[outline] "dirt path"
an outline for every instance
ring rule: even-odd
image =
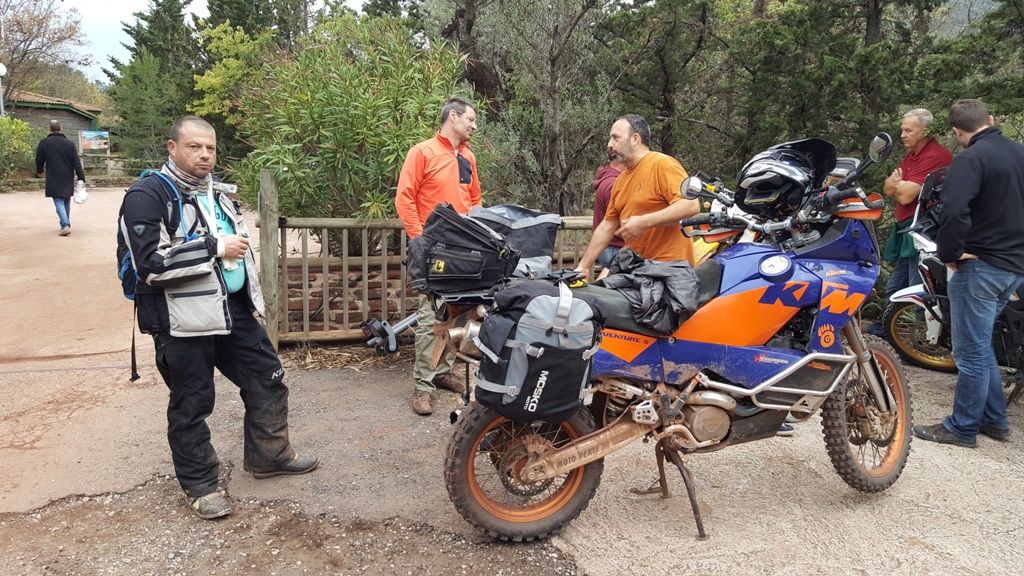
[[[149,337],[138,338],[142,380],[128,383],[131,306],[120,294],[113,266],[114,223],[121,190],[94,190],[87,204],[72,209],[73,234],[60,239],[51,203],[40,192],[0,194],[0,464],[0,574],[589,574],[597,576],[624,574],[1014,574],[1024,518],[1023,406],[1011,408],[1012,442],[1003,444],[982,438],[976,451],[916,442],[901,481],[883,494],[863,495],[847,487],[830,468],[817,419],[797,425],[797,434],[688,458],[710,540],[698,542],[681,480],[670,476],[675,499],[631,496],[629,487],[648,485],[657,477],[653,449],[640,443],[607,458],[603,483],[589,509],[549,543],[511,546],[492,543],[465,523],[448,500],[441,478],[441,453],[449,427],[445,409],[429,418],[416,417],[407,406],[410,380],[407,358],[379,361],[352,350],[332,350],[326,370],[302,370],[303,354],[290,353],[292,439],[300,450],[318,453],[324,464],[312,475],[256,481],[241,471],[241,405],[231,383],[219,382],[218,407],[210,421],[234,511],[225,521],[204,522],[191,515],[181,503],[164,436],[166,390],[154,370]],[[949,409],[953,378],[910,368],[916,422],[934,422]],[[453,395],[441,397],[447,409],[458,404]]]

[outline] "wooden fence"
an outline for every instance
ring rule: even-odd
[[[416,294],[408,288],[407,272],[402,263],[406,257],[407,236],[398,219],[366,221],[351,219],[291,218],[279,214],[277,182],[271,171],[264,170],[261,174],[258,214],[260,233],[260,277],[267,306],[267,330],[273,344],[336,341],[358,341],[365,338],[358,324],[369,318],[377,318],[394,323],[417,311]],[[591,232],[591,216],[562,218],[565,226],[558,234],[555,256],[556,267],[575,267],[589,240]],[[333,234],[341,237],[340,256],[332,256],[316,240]],[[354,234],[357,247],[350,246],[349,239]]]

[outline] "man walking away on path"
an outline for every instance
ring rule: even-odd
[[[75,177],[84,183],[85,176],[76,145],[63,134],[61,124],[56,120],[50,120],[50,134],[39,143],[36,150],[36,172],[38,177],[44,177],[45,166],[45,196],[52,198],[59,220],[60,236],[68,236],[71,232],[70,215],[71,203],[75,187]]]
[[[1024,234],[1019,233],[1024,217],[1024,145],[1004,137],[981,100],[968,99],[955,102],[949,113],[949,123],[965,151],[955,157],[948,171],[943,188],[943,209],[937,234],[937,257],[956,273],[949,280],[947,291],[950,303],[953,355],[959,372],[955,389],[952,414],[939,423],[928,426],[915,426],[912,431],[923,440],[973,448],[979,433],[1000,441],[1008,440],[1010,433],[1001,376],[992,346],[993,330],[996,318],[1018,286],[1024,281]]]

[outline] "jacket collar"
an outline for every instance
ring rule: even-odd
[[[441,143],[447,148],[456,151],[450,140],[445,137],[438,131],[435,136],[437,140]],[[460,151],[466,147],[468,143],[463,143],[459,145],[458,151]]]
[[[1002,134],[1000,129],[993,126],[984,129],[975,134],[970,140],[968,144],[968,148],[974,145],[978,140]]]

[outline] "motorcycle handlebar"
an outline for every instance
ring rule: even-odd
[[[695,217],[683,219],[679,222],[680,227],[692,226],[696,226],[710,223],[711,218],[709,214],[702,214]]]

